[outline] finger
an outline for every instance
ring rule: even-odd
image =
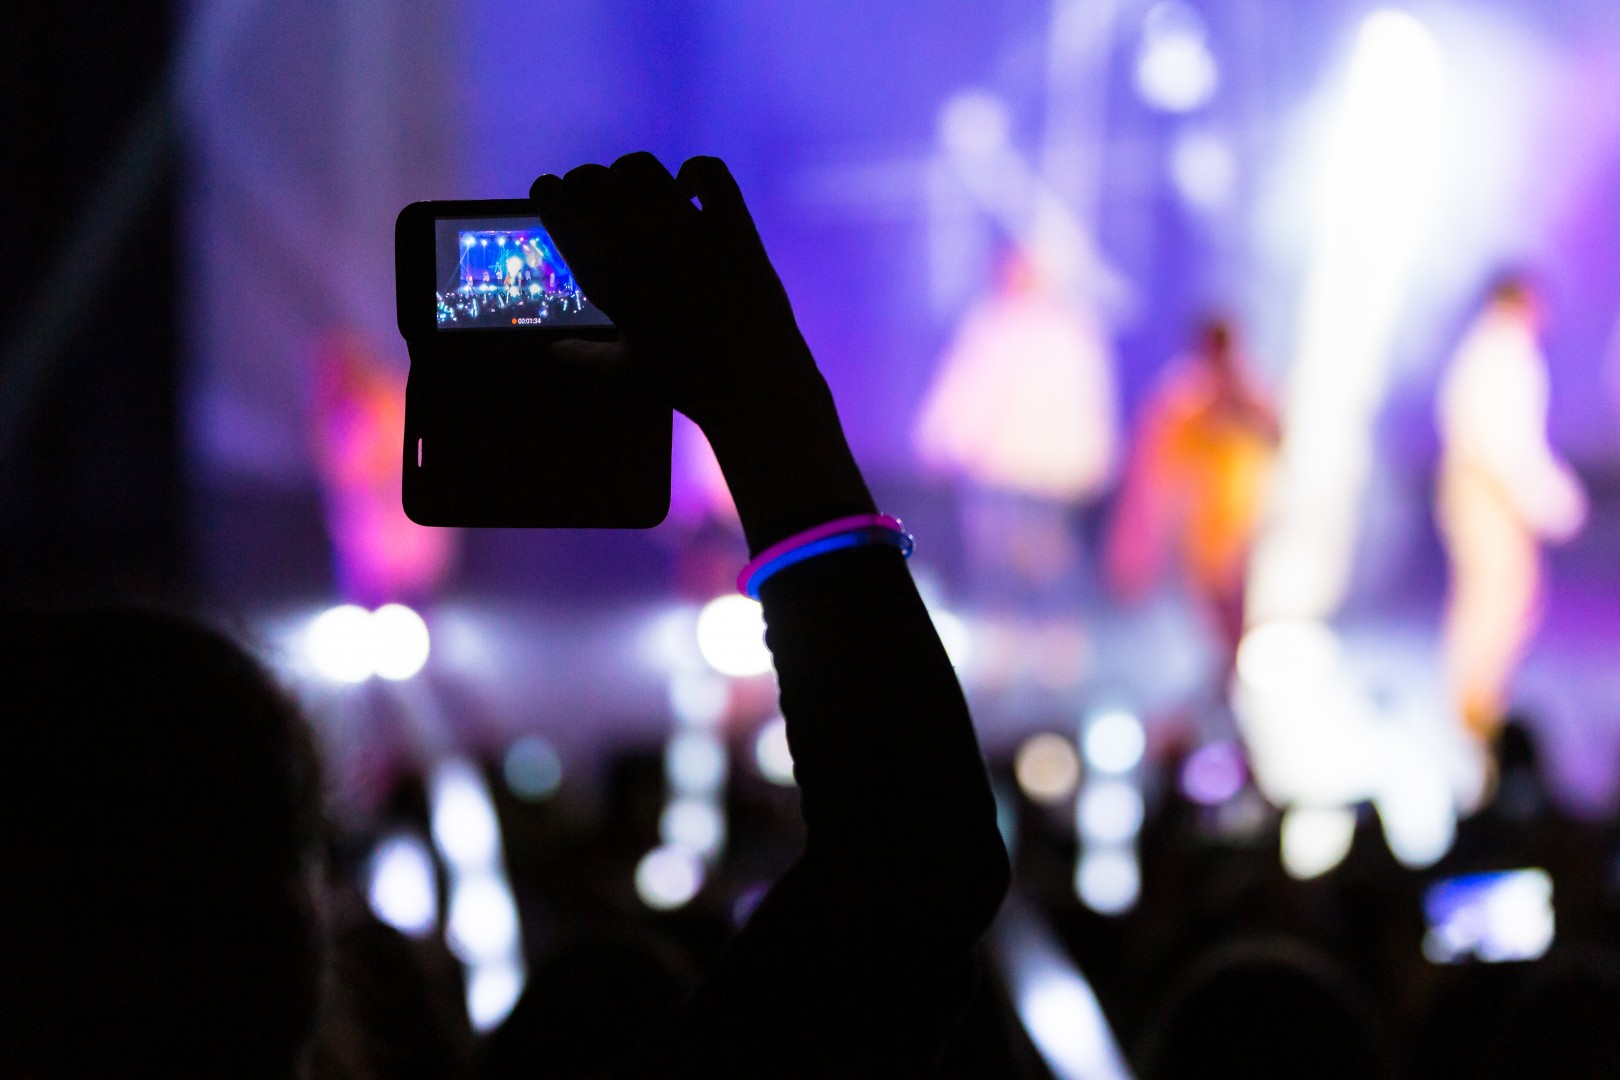
[[[720,158],[709,156],[698,156],[688,159],[681,167],[675,180],[683,196],[698,199],[705,216],[712,215],[717,219],[734,226],[745,226],[752,232],[754,224],[744,201],[739,187],[729,169]]]
[[[679,198],[679,191],[675,179],[655,156],[644,150],[620,156],[611,167],[611,171],[626,184],[635,188],[644,196],[650,195],[662,198]]]

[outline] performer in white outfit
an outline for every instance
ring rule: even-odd
[[[1508,701],[1509,682],[1537,626],[1542,588],[1541,543],[1567,540],[1579,531],[1586,517],[1586,497],[1577,477],[1547,442],[1548,372],[1537,338],[1541,321],[1540,305],[1530,286],[1518,277],[1506,277],[1494,287],[1487,305],[1466,336],[1440,386],[1437,410],[1442,449],[1437,489],[1437,519],[1450,563],[1450,585],[1442,637],[1449,691],[1467,731],[1484,742],[1499,730]]]

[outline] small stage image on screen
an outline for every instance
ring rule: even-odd
[[[461,219],[439,219],[436,229],[436,287],[437,325],[440,330],[540,327],[611,327],[611,320],[585,297],[549,235],[535,218]]]

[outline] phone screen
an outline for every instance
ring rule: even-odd
[[[1424,954],[1435,963],[1459,963],[1471,960],[1490,962],[1534,960],[1544,955],[1553,942],[1555,926],[1552,902],[1552,880],[1544,870],[1534,868],[1466,875],[1439,881],[1428,889],[1423,900],[1428,929],[1423,944]]]
[[[437,326],[438,330],[500,329],[554,327],[611,327],[613,322],[584,296],[552,240],[536,217],[461,218],[435,218],[435,247]]]

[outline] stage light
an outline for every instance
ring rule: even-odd
[[[1024,741],[1017,751],[1014,764],[1015,776],[1020,787],[1033,802],[1048,804],[1059,802],[1072,795],[1080,780],[1080,761],[1073,743],[1063,736],[1049,732],[1034,735]]]
[[[366,894],[371,911],[383,922],[409,936],[422,937],[433,931],[438,915],[437,890],[431,854],[421,839],[409,833],[401,832],[389,836],[380,841],[369,858],[366,873]]]
[[[1212,211],[1219,209],[1227,203],[1234,185],[1237,169],[1236,159],[1226,141],[1208,131],[1187,131],[1178,135],[1172,147],[1170,164],[1171,178],[1183,199],[1189,204],[1201,210]]]
[[[1268,694],[1297,693],[1324,686],[1338,667],[1340,650],[1338,638],[1326,624],[1313,620],[1288,620],[1266,623],[1252,628],[1245,633],[1239,646],[1236,662],[1238,674],[1249,686]]]
[[[1356,821],[1354,810],[1344,808],[1315,808],[1293,807],[1284,812],[1281,824],[1281,853],[1283,865],[1291,877],[1305,881],[1325,874],[1339,864],[1348,853],[1353,840]]]
[[[315,669],[325,677],[341,683],[361,683],[374,673],[374,638],[370,611],[356,605],[344,604],[327,610],[312,620],[305,634],[305,651]]]
[[[558,754],[549,741],[537,735],[529,735],[516,740],[508,749],[503,759],[503,775],[508,788],[520,798],[530,801],[538,801],[548,798],[556,792],[562,780],[562,765]]]
[[[635,872],[635,887],[642,902],[655,910],[672,910],[688,903],[702,887],[704,879],[703,864],[695,853],[677,846],[665,845],[648,852],[639,862]]]
[[[1036,914],[1011,896],[992,927],[993,947],[990,952],[1031,1042],[1056,1080],[1128,1080],[1130,1073],[1093,991],[1063,945]]]
[[[465,246],[469,247],[474,246],[476,241],[475,237],[468,235],[469,236],[464,236],[462,241]]]
[[[482,778],[470,763],[460,760],[448,760],[436,769],[430,781],[431,825],[434,842],[454,869],[492,866],[498,861],[500,839],[498,822]]]
[[[719,807],[707,799],[684,797],[670,802],[665,808],[660,818],[659,833],[664,843],[685,848],[707,859],[713,857],[724,843],[726,827],[723,815]]]
[[[941,607],[930,607],[929,612],[937,634],[951,664],[958,669],[964,669],[971,659],[972,638],[968,625],[963,618]]]
[[[794,765],[788,740],[786,721],[779,717],[768,721],[759,729],[754,742],[754,755],[756,764],[762,776],[773,783],[784,786],[795,785]]]
[[[993,157],[1009,143],[1011,122],[1007,106],[996,96],[980,91],[965,91],[954,96],[942,107],[937,127],[941,144],[954,158],[970,161],[980,161]]]
[[[1099,850],[1083,850],[1076,871],[1075,886],[1078,897],[1089,908],[1103,915],[1119,915],[1133,908],[1140,894],[1140,870],[1134,854],[1128,850],[1104,848]]]
[[[1383,753],[1385,773],[1382,785],[1374,800],[1387,845],[1398,862],[1409,869],[1422,869],[1434,865],[1450,850],[1456,836],[1456,810],[1451,787],[1442,772],[1426,759],[1425,748],[1408,732],[1398,729],[1388,733]]]
[[[1081,792],[1077,819],[1083,842],[1117,845],[1131,842],[1140,830],[1144,815],[1144,803],[1141,795],[1134,786],[1124,781],[1111,779],[1089,783]]]
[[[1136,58],[1135,77],[1138,93],[1149,105],[1167,112],[1183,113],[1202,107],[1213,97],[1218,85],[1218,67],[1208,48],[1205,26],[1197,11],[1187,4],[1170,0],[1165,0],[1151,7],[1144,20],[1141,41]]]
[[[668,695],[670,709],[680,724],[686,727],[711,727],[719,723],[729,702],[731,689],[726,679],[710,672],[696,671],[678,671],[670,677]],[[689,630],[690,625],[688,621],[683,628]]]
[[[1412,271],[1438,202],[1442,147],[1446,145],[1445,69],[1437,43],[1419,21],[1404,12],[1383,10],[1366,17],[1358,33],[1343,95],[1318,162],[1313,246],[1302,305],[1296,356],[1289,371],[1284,436],[1268,518],[1252,556],[1247,608],[1257,620],[1326,619],[1338,608],[1347,589],[1361,522],[1358,512],[1372,463],[1374,430],[1386,393],[1394,332],[1412,283]]]
[[[510,892],[494,874],[468,876],[451,890],[447,923],[447,942],[456,956],[465,963],[480,964],[499,959],[515,952],[519,939],[518,915]]]
[[[1241,747],[1233,741],[1207,743],[1192,752],[1183,764],[1179,779],[1180,790],[1188,800],[1199,805],[1212,806],[1222,804],[1234,797],[1242,790],[1247,778],[1247,769]]]
[[[1128,772],[1140,762],[1146,747],[1145,732],[1139,719],[1127,712],[1120,710],[1111,710],[1099,714],[1087,725],[1083,738],[1083,747],[1087,763],[1098,772],[1118,774]]]
[[[497,245],[501,247],[505,246],[508,238],[504,235],[500,235],[502,236],[497,237]]]
[[[716,598],[704,606],[697,621],[696,632],[699,651],[707,663],[722,674],[735,677],[748,677],[762,674],[772,670],[772,658],[764,642],[765,627],[760,604],[741,595],[727,594]]]
[[[430,640],[428,628],[421,616],[405,605],[395,603],[382,606],[370,615],[373,646],[373,664],[375,673],[383,678],[397,681],[411,678],[422,670],[429,656]]]
[[[688,731],[674,735],[665,747],[665,771],[668,782],[675,791],[689,795],[707,795],[719,789],[725,782],[728,760],[726,748],[719,738],[706,732]]]
[[[1108,1060],[1105,1048],[1110,1040],[1099,1004],[1089,986],[1076,974],[1051,971],[1034,978],[1018,997],[1017,1012],[1035,1046],[1053,1069],[1053,1075],[1068,1080],[1089,1080],[1102,1077],[1123,1078],[1127,1073],[1107,1068]]]
[[[470,1022],[475,1032],[484,1033],[492,1031],[511,1013],[522,993],[526,980],[526,973],[520,962],[506,962],[476,965],[468,974],[466,993],[466,1004]]]

